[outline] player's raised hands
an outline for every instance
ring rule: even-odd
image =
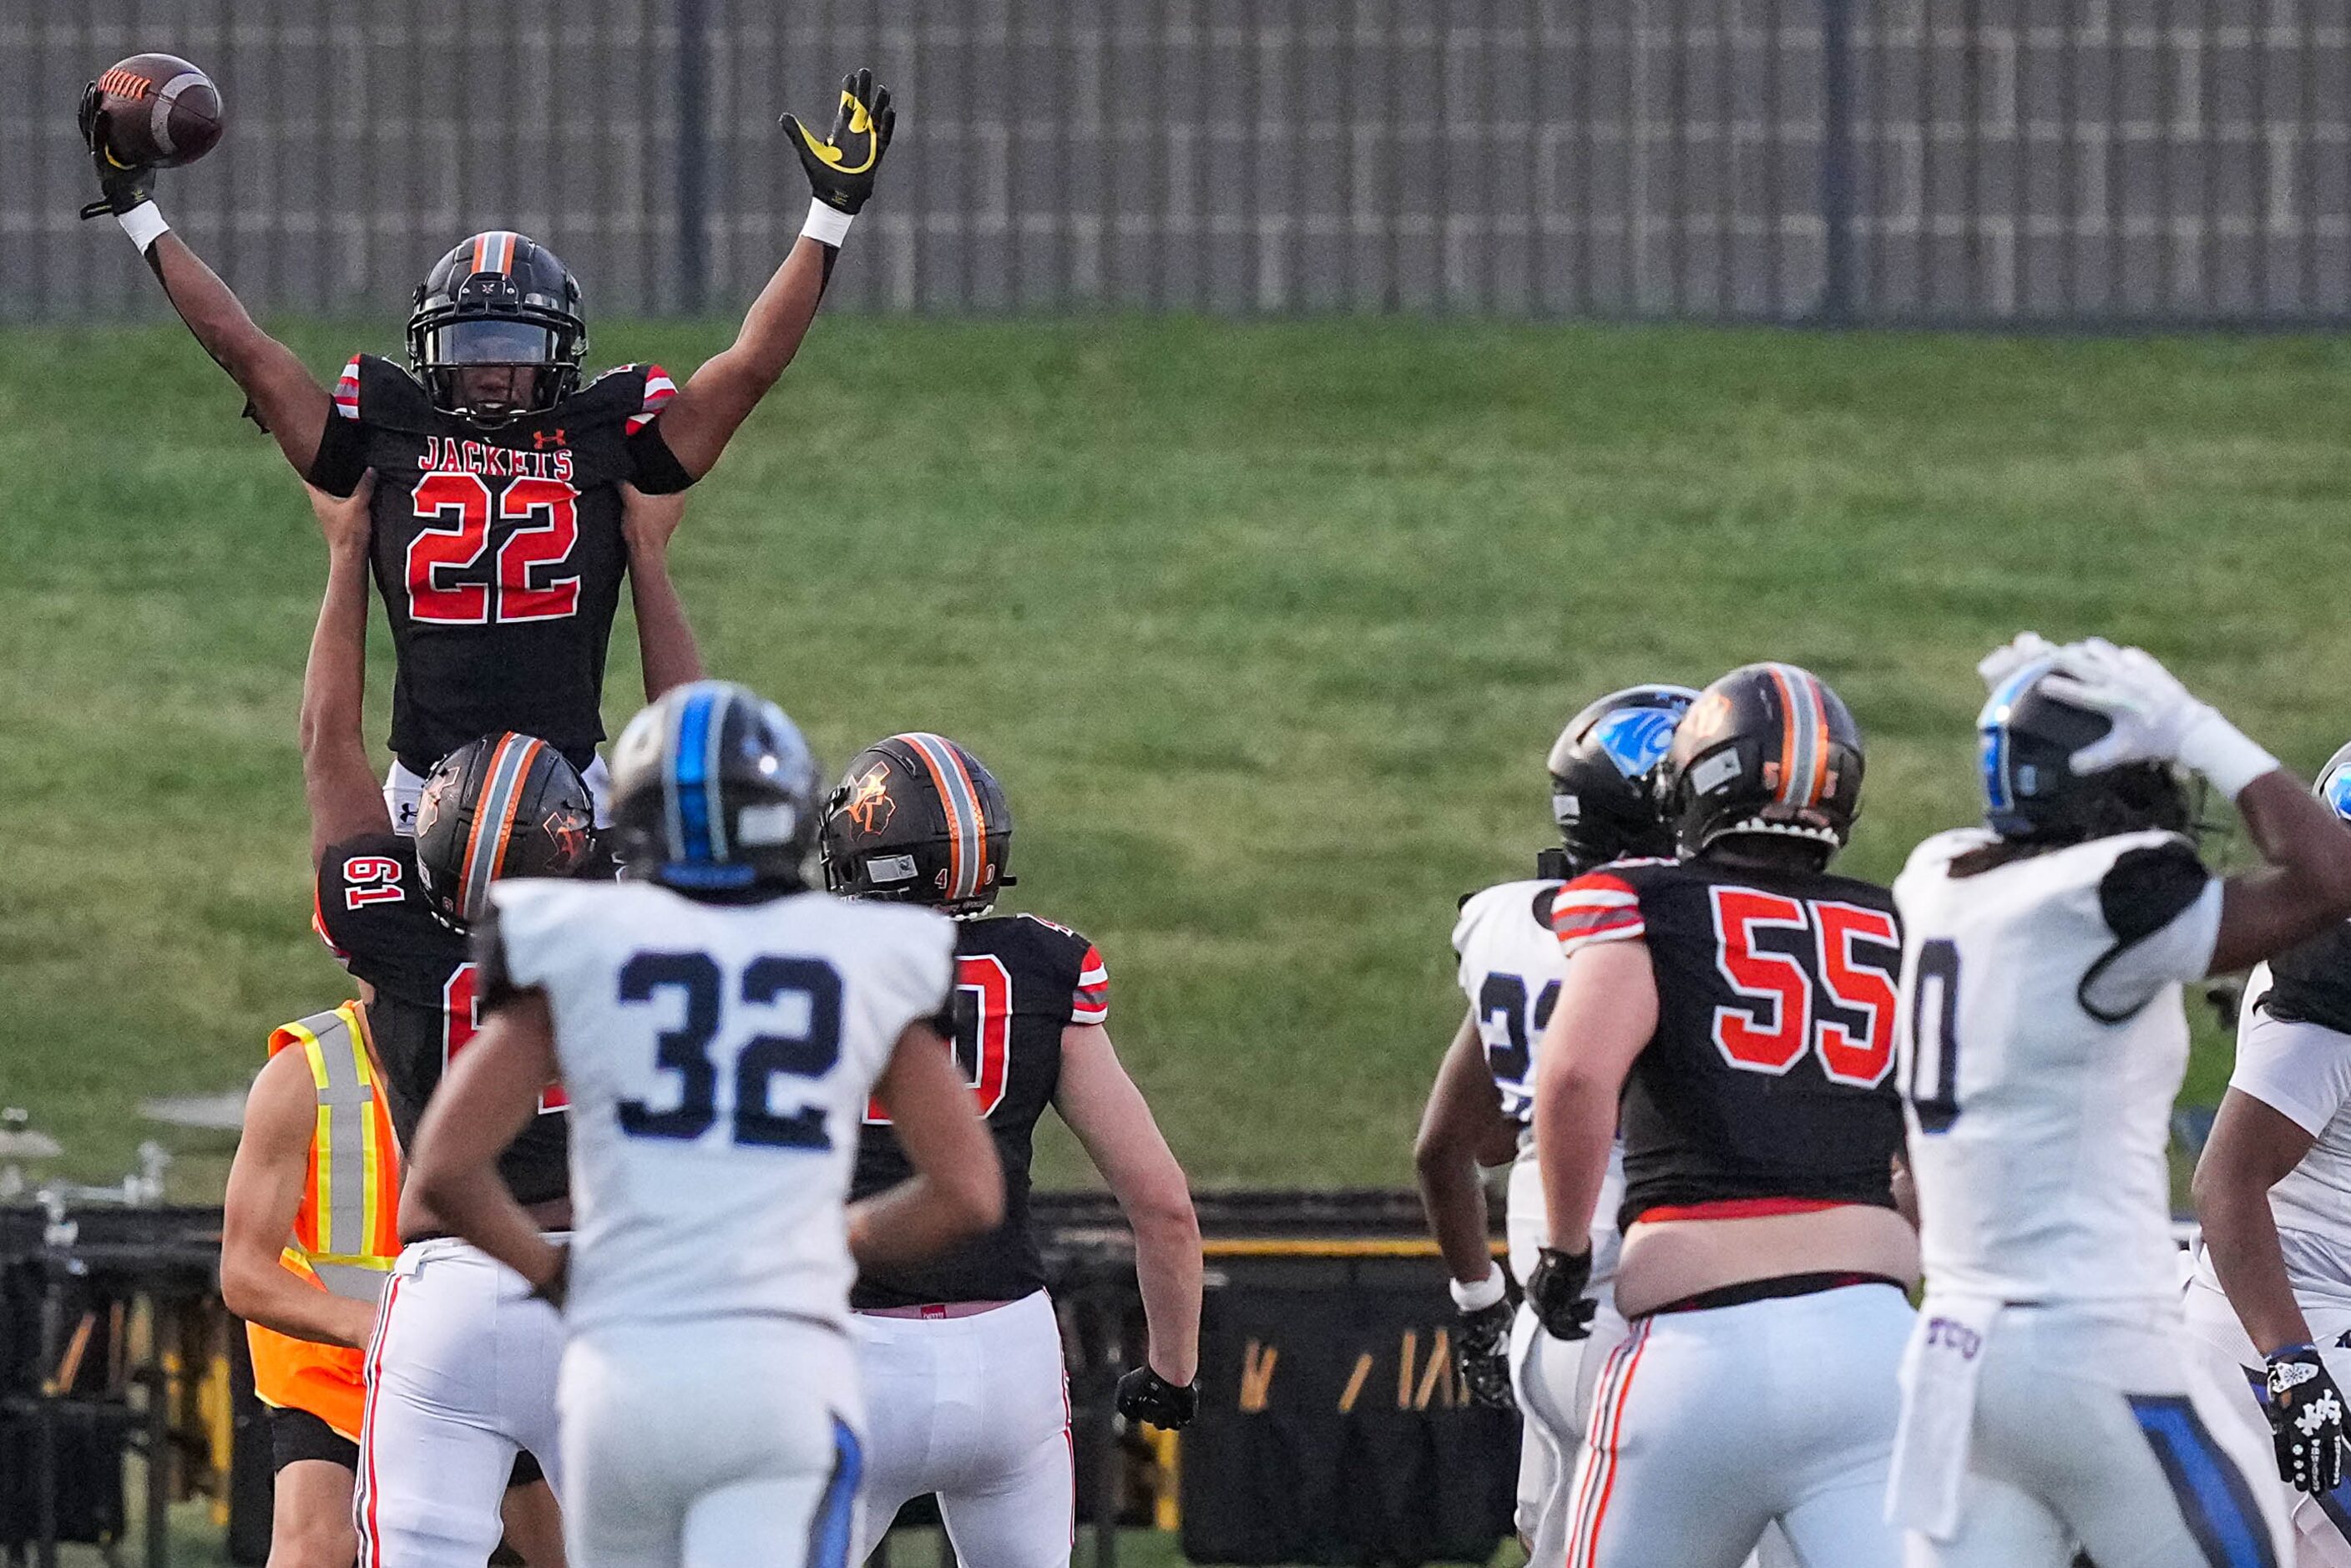
[[[888,87],[876,85],[871,68],[862,68],[843,79],[837,116],[829,137],[820,141],[796,116],[786,113],[779,120],[806,169],[816,200],[845,214],[857,214],[872,192],[875,172],[894,130],[894,113]]]
[[[2013,674],[2029,664],[2056,653],[2056,647],[2036,632],[2022,632],[2010,642],[1995,649],[1979,661],[1976,669],[1989,689],[1996,690]]]
[[[128,213],[151,198],[153,169],[141,165],[127,165],[117,161],[110,150],[109,123],[99,84],[94,80],[86,87],[78,113],[78,127],[90,153],[101,194],[99,199],[85,205],[78,214],[83,220]]]

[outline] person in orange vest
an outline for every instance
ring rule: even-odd
[[[354,1000],[273,1030],[268,1059],[248,1095],[244,1132],[230,1173],[225,1207],[221,1284],[225,1303],[246,1322],[256,1394],[268,1407],[275,1484],[270,1568],[351,1568],[358,1548],[351,1511],[364,1398],[363,1354],[375,1328],[378,1303],[400,1245],[396,1228],[402,1156],[360,1001]],[[503,1511],[508,1542],[534,1568],[561,1568],[560,1523],[551,1495],[532,1464],[518,1466]]]

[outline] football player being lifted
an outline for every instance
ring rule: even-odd
[[[2265,1346],[2313,1344],[2339,1388],[2351,1387],[2351,925],[2335,925],[2257,967],[2247,983],[2238,1018],[2236,1057],[2225,1096],[2195,1171],[2193,1189],[2200,1238],[2184,1308],[2191,1334],[2206,1352],[2215,1381],[2241,1394],[2237,1406],[2259,1437],[2268,1434]],[[2311,1568],[2351,1568],[2351,1479],[2321,1493],[2299,1489],[2292,1497],[2301,1561]],[[2351,746],[2346,746],[2318,773],[2317,793],[2340,817],[2351,822]]]
[[[1566,1343],[1541,1334],[1529,1311],[1514,1306],[1489,1249],[1485,1193],[1478,1166],[1512,1158],[1506,1213],[1511,1277],[1528,1279],[1547,1239],[1541,1175],[1531,1132],[1534,1051],[1559,996],[1565,964],[1551,924],[1552,901],[1563,882],[1622,858],[1671,858],[1672,836],[1660,819],[1654,778],[1681,716],[1698,694],[1685,687],[1650,684],[1608,694],[1582,709],[1559,734],[1546,759],[1560,847],[1539,852],[1535,878],[1503,882],[1465,897],[1451,937],[1467,1010],[1433,1084],[1415,1147],[1416,1167],[1424,1206],[1452,1278],[1463,1378],[1477,1403],[1509,1406],[1515,1369],[1529,1374],[1518,1402],[1531,1413],[1523,1426],[1516,1524],[1532,1562],[1553,1563],[1564,1549],[1564,1502],[1594,1368],[1625,1332],[1612,1304],[1604,1302],[1590,1339]],[[1616,1199],[1623,1183],[1621,1153],[1612,1154],[1608,1182],[1593,1223],[1593,1289],[1604,1290],[1614,1280]]]
[[[2217,1385],[2183,1332],[2179,1250],[2169,1232],[2168,1123],[2189,1053],[2182,983],[2265,959],[2351,915],[2351,838],[2330,809],[2147,653],[2094,640],[2059,649],[2027,634],[1983,662],[1991,694],[1979,721],[1986,825],[1938,834],[1916,849],[1895,887],[1905,925],[1902,1071],[1928,1283],[1917,1333],[1905,1366],[1902,1437],[1889,1501],[1917,1564],[2062,1568],[2078,1548],[2101,1564],[2284,1564],[2292,1556],[2279,1467],[2293,1484],[2319,1492],[2341,1479],[2343,1398],[2288,1298],[2262,1333],[2276,1458]],[[2235,801],[2265,868],[2222,879],[2204,867],[2188,836],[2191,808],[2176,763]]]
[[[577,874],[594,862],[588,790],[572,765],[546,741],[507,731],[457,747],[425,781],[417,834],[395,834],[363,737],[370,510],[362,498],[340,500],[311,491],[329,545],[329,575],[305,673],[300,738],[316,876],[314,920],[321,937],[357,979],[398,1143],[410,1149],[423,1106],[475,1029],[480,994],[465,936],[497,878]],[[401,1212],[400,1248],[368,1347],[366,1418],[360,1432],[358,1524],[374,1563],[480,1563],[498,1540],[500,1497],[523,1450],[557,1483],[553,1398],[559,1322],[520,1282],[462,1243],[434,1239],[440,1225],[413,1202]],[[565,1116],[552,1093],[500,1166],[515,1191],[549,1227],[568,1225]],[[689,631],[656,564],[635,578],[648,689],[691,673],[697,662]]]
[[[256,326],[231,291],[166,224],[151,193],[153,171],[113,162],[96,92],[85,99],[84,123],[103,196],[89,211],[117,216],[198,341],[245,391],[250,411],[305,480],[340,496],[374,470],[372,571],[385,603],[397,656],[392,731],[395,826],[438,760],[482,735],[510,728],[545,739],[601,791],[600,688],[623,569],[621,486],[675,494],[700,478],[791,361],[813,318],[853,218],[868,199],[894,122],[888,92],[862,70],[845,82],[831,140],[820,141],[789,115],[783,121],[815,192],[802,235],[751,308],[735,341],[677,387],[655,366],[624,366],[580,385],[589,336],[580,285],[548,246],[508,230],[473,235],[444,256],[415,291],[403,367],[369,354],[354,355],[329,393],[292,352]]]
[[[1886,1568],[1900,1548],[1881,1511],[1896,1416],[1895,1373],[1913,1317],[1904,1291],[1917,1276],[1917,1240],[1891,1190],[1902,1119],[1890,1078],[1899,935],[1886,890],[1827,872],[1862,803],[1863,739],[1843,701],[1805,669],[1768,663],[1737,669],[1709,685],[1680,720],[1659,780],[1683,861],[1625,862],[1570,881],[1552,900],[1566,974],[1536,1061],[1534,1126],[1552,1238],[1527,1288],[1530,1305],[1551,1336],[1580,1338],[1593,1321],[1592,1239],[1621,1116],[1625,1183],[1614,1296],[1629,1331],[1600,1369],[1570,1500],[1567,1568],[1736,1568],[1776,1520],[1799,1560],[1815,1568]]]
[[[1063,1348],[1028,1212],[1033,1129],[1049,1105],[1060,1113],[1105,1178],[1132,1226],[1149,1338],[1148,1359],[1120,1380],[1118,1413],[1172,1430],[1194,1415],[1203,1258],[1186,1179],[1106,1034],[1109,976],[1099,950],[1081,935],[1033,915],[989,916],[1008,875],[1013,819],[999,783],[969,750],[937,734],[892,735],[858,753],[828,801],[820,841],[829,887],[861,900],[900,902],[941,910],[956,919],[955,1051],[1002,1159],[1007,1187],[1001,1224],[926,1261],[862,1268],[852,1301],[871,1421],[866,1516],[850,1561],[862,1563],[906,1500],[933,1492],[958,1558],[979,1568],[1052,1568],[1071,1555],[1074,1492]],[[905,1178],[908,1155],[883,1107],[874,1106],[860,1138],[854,1192],[871,1195]]]
[[[864,1466],[866,1427],[847,1309],[853,1273],[904,1264],[996,1223],[1004,1202],[997,1156],[944,1040],[956,983],[956,930],[932,910],[841,900],[808,888],[822,780],[799,735],[780,711],[738,685],[706,681],[676,690],[633,719],[615,747],[615,825],[631,880],[611,884],[515,880],[490,889],[495,915],[476,931],[486,1022],[427,1113],[412,1166],[412,1188],[545,1297],[566,1302],[561,1406],[569,1556],[575,1567],[847,1568]],[[580,1227],[570,1252],[547,1238],[498,1174],[499,1148],[533,1118],[541,1085],[559,1073],[572,1097]],[[859,1125],[877,1101],[902,1132],[909,1180],[852,1203]]]

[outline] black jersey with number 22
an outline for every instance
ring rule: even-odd
[[[675,389],[658,366],[628,366],[608,372],[551,410],[487,430],[436,408],[408,372],[374,355],[356,355],[343,372],[310,479],[331,493],[348,496],[369,467],[378,476],[371,501],[372,567],[396,645],[392,749],[404,766],[422,775],[450,752],[485,735],[510,729],[545,738],[583,770],[602,734],[600,708],[605,659],[626,562],[619,486],[625,481],[649,493],[675,492],[690,481],[660,437],[657,415]]]
[[[477,966],[470,960],[467,939],[434,915],[419,883],[413,840],[392,832],[362,835],[332,846],[319,865],[314,927],[348,970],[373,989],[369,1017],[371,1036],[391,1091],[394,1127],[404,1148],[413,1148],[418,1120],[452,1058],[470,1040],[478,1024]],[[543,1113],[502,1154],[499,1171],[518,1201],[528,1204],[562,1197],[569,1191],[567,1116]],[[539,1109],[549,1113],[564,1108],[560,1090],[551,1090]]]
[[[956,1053],[997,1145],[1005,1180],[1004,1218],[998,1228],[924,1263],[862,1272],[851,1299],[856,1308],[875,1308],[1017,1299],[1044,1288],[1043,1265],[1027,1218],[1033,1130],[1058,1091],[1064,1027],[1101,1023],[1107,1016],[1107,973],[1098,951],[1083,936],[1030,915],[966,921],[958,925],[955,998]],[[911,1176],[913,1169],[881,1109],[873,1105],[861,1134],[852,1198],[869,1197]]]
[[[1621,1109],[1627,1187],[1619,1222],[1771,1213],[1841,1202],[1891,1207],[1891,1165],[1904,1133],[1892,1071],[1900,936],[1890,893],[1874,884],[1832,874],[1639,860],[1609,866],[1568,883],[1555,898],[1552,923],[1567,956],[1609,940],[1646,942],[1659,998],[1656,1027],[1628,1075]]]

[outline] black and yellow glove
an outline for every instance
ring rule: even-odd
[[[110,215],[120,216],[151,199],[152,168],[144,165],[124,165],[116,161],[109,148],[108,118],[100,109],[101,94],[95,80],[86,87],[78,113],[78,127],[91,155],[102,196],[81,208],[79,217],[84,220]]]
[[[779,120],[800,157],[817,201],[848,216],[858,213],[872,193],[875,172],[894,130],[894,113],[888,88],[875,85],[871,68],[862,68],[843,79],[839,111],[830,137],[820,141],[796,116],[787,113]]]

